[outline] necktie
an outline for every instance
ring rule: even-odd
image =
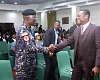
[[[81,30],[81,36],[84,32],[83,29],[84,27],[82,25]]]

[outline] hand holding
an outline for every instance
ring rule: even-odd
[[[56,48],[52,43],[49,47],[49,52],[54,52]]]
[[[94,72],[94,76],[98,76],[98,75],[100,72],[100,68],[97,66],[96,66],[91,70]]]
[[[49,57],[53,57],[53,53],[51,52],[49,52]]]

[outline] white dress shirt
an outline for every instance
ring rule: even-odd
[[[81,29],[83,26],[83,33],[85,31],[88,26],[89,26],[90,22],[86,23],[86,24],[81,26]]]
[[[2,38],[5,43],[6,41],[6,39]]]
[[[55,33],[55,46],[57,44],[58,38],[58,34],[59,34],[58,30],[54,29]]]

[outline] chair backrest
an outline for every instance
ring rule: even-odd
[[[8,52],[7,42],[1,41],[0,42],[0,52]]]
[[[57,52],[57,58],[58,66],[59,70],[64,69],[71,69],[71,66],[69,56],[68,51],[59,51],[61,52]]]
[[[13,80],[12,71],[11,67],[10,62],[9,60],[0,60],[0,80]]]
[[[72,64],[72,67],[74,67],[74,50],[70,50],[70,56]]]
[[[68,46],[66,47],[65,48],[64,46],[63,51],[68,51],[70,57],[70,47]]]
[[[43,63],[45,62],[43,53],[37,53],[37,62],[39,63],[42,62],[40,63],[44,62]]]

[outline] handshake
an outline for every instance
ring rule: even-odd
[[[49,57],[53,57],[54,52],[53,54],[53,52],[57,49],[56,48],[52,43],[49,47],[48,53],[49,51]]]

